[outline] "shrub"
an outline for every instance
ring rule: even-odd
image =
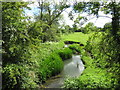
[[[79,79],[77,78],[72,78],[68,77],[64,82],[64,84],[63,88],[70,90],[74,90],[73,89],[77,90],[81,87],[78,86],[80,86],[79,83]]]
[[[13,89],[17,88],[15,89],[22,88],[20,89],[25,88],[27,89],[28,88],[36,88],[37,87],[37,83],[35,82],[38,82],[38,79],[36,75],[35,76],[35,72],[29,70],[29,66],[24,66],[13,64],[9,64],[11,65],[5,65],[7,66],[3,68],[3,83],[4,83],[2,88],[5,89]]]
[[[68,47],[72,50],[73,54],[80,53],[81,53],[81,48],[79,44],[73,44]]]
[[[117,90],[118,88],[119,90],[120,82],[120,76],[119,78],[120,72],[119,74],[120,68],[119,70],[120,65],[118,61],[119,57],[119,55],[117,55],[119,48],[119,44],[118,44],[112,39],[113,37],[109,35],[105,35],[104,33],[97,33],[99,34],[95,34],[94,37],[91,38],[87,44],[84,50],[81,51],[82,57],[81,57],[82,59],[85,63],[86,68],[83,72],[81,76],[79,78],[67,79],[64,84],[64,87],[67,88],[73,89],[74,88],[81,89],[79,88],[84,89],[82,88],[89,89],[87,88],[103,89],[108,88]]]
[[[69,48],[65,48],[57,51],[59,55],[62,59],[63,60],[69,59],[72,58],[72,52]]]
[[[60,58],[58,54],[54,53],[52,53],[46,58],[45,58],[40,66],[39,72],[38,75],[41,82],[45,82],[47,78],[48,78],[61,72],[63,68],[63,62],[61,58]]]
[[[117,78],[113,78],[113,74],[111,73],[107,73],[106,71],[99,68],[93,68],[89,67],[91,68],[86,68],[82,75],[78,78],[69,78],[65,80],[64,84],[64,88],[66,88],[71,89],[71,90],[75,88],[80,89],[85,89],[83,88],[87,89],[91,88],[90,89],[94,88],[93,89],[95,88],[96,89],[100,89],[104,88],[102,89],[107,88],[105,89],[110,88],[118,88],[119,85],[117,81]]]
[[[52,75],[56,75],[56,74],[60,73],[63,68],[63,62],[59,55],[56,53],[51,53],[50,57],[49,58],[51,61],[51,67],[49,67],[50,70],[52,70]],[[50,68],[51,68],[52,69],[50,69]]]
[[[61,43],[57,42],[58,43],[53,42],[55,43],[42,44],[38,45],[30,44],[29,46],[22,49],[23,51],[20,58],[15,61],[18,63],[8,62],[3,66],[3,89],[24,89],[37,88],[38,86],[39,85],[46,81],[49,77],[59,74],[62,71],[63,67],[63,63],[62,59],[64,58],[65,59],[72,57],[72,53],[70,49],[68,48],[66,48],[62,49],[64,43],[60,42]],[[61,58],[60,56],[61,54]],[[58,53],[59,52],[61,53]],[[66,55],[63,55],[64,54]]]

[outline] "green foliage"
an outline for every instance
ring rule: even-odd
[[[102,63],[98,64],[100,63],[95,63],[95,60],[90,58],[90,56],[82,56],[82,60],[85,62],[85,66],[86,68],[83,72],[81,76],[77,78],[69,78],[65,80],[64,84],[64,88],[71,89],[71,90],[74,89],[93,89],[91,88],[95,89],[94,88],[98,89],[107,88],[119,88],[119,84],[118,81],[119,77],[113,73],[107,71],[111,70],[110,69],[109,67],[109,70],[101,68],[100,69],[98,65],[99,65]],[[117,66],[117,69],[115,66],[114,69],[116,68],[116,70],[119,70]],[[85,53],[87,52],[83,52]],[[83,54],[85,55],[87,54]],[[104,65],[103,63],[102,65]],[[113,69],[112,67],[111,69]],[[118,74],[118,71],[117,72]]]
[[[72,58],[72,52],[69,48],[66,48],[59,50],[58,53],[60,57],[64,60]]]
[[[31,23],[27,22],[27,18],[24,14],[24,9],[26,8],[30,9],[28,6],[29,3],[23,2],[2,2],[2,12],[3,44],[3,59],[3,72],[2,70],[3,78],[3,89],[28,89],[35,88],[39,85],[46,81],[50,76],[60,73],[63,68],[63,63],[62,59],[64,60],[72,57],[72,53],[71,49],[82,53],[82,59],[84,60],[86,68],[81,77],[76,79],[71,79],[65,82],[65,87],[70,88],[78,88],[76,89],[83,88],[119,88],[120,62],[119,64],[120,56],[120,43],[119,45],[120,39],[120,32],[118,28],[119,24],[119,12],[116,11],[116,9],[120,10],[119,9],[118,3],[112,2],[113,3],[103,4],[103,9],[105,9],[106,13],[113,12],[112,24],[112,28],[109,32],[110,27],[106,25],[107,29],[105,32],[94,33],[87,43],[87,40],[90,35],[81,33],[74,33],[66,35],[62,35],[62,41],[60,42],[46,42],[49,41],[59,41],[59,37],[60,33],[59,24],[58,20],[62,19],[60,15],[64,10],[70,6],[63,2],[59,4],[53,5],[47,2],[39,2],[40,7],[40,12],[41,12],[38,16],[36,21]],[[84,3],[79,3],[74,6],[74,10],[75,9],[79,11],[84,11],[98,15],[99,8],[102,3],[97,2],[93,3],[89,3],[83,2]],[[85,45],[84,50],[80,49],[78,45],[72,45],[68,48],[63,48],[64,44],[63,41],[72,41],[79,42]],[[87,32],[91,31],[96,31],[93,25],[89,24],[86,28]],[[69,26],[66,26],[65,29],[69,29],[64,32],[72,30]],[[74,23],[74,29],[77,29],[76,25]],[[79,22],[80,17],[75,23]],[[106,10],[109,6],[110,10]],[[40,43],[45,42],[47,43]]]
[[[17,60],[15,61],[15,59],[18,59],[22,56],[22,54],[24,46],[28,44],[29,43],[29,39],[27,33],[27,29],[26,24],[27,26],[26,20],[25,22],[26,17],[24,17],[23,10],[23,8],[29,8],[27,7],[28,3],[22,2],[3,2],[2,5],[2,18],[3,16],[2,21],[3,21],[2,26],[3,31],[2,34],[2,38],[4,42],[3,45],[3,49],[5,52],[3,54],[3,60],[6,62],[10,62],[14,61],[16,62]]]
[[[103,26],[105,27],[101,30],[107,33],[110,33],[111,29],[112,31],[112,27],[111,23],[107,23]]]
[[[71,44],[73,45],[69,45],[69,48],[72,50],[73,54],[79,53],[80,55],[82,47],[78,44]]]
[[[68,25],[64,25],[64,23],[61,27],[60,32],[63,34],[68,34],[74,32],[73,28],[72,28]]]
[[[63,67],[63,63],[61,58],[60,58],[58,54],[54,53],[51,53],[49,57],[44,60],[44,66],[45,64],[48,65],[44,67],[48,67],[47,71],[48,69],[49,71],[47,72],[51,71],[51,74],[52,76],[57,74],[61,72],[59,71],[61,71]],[[47,74],[49,75],[48,72]],[[48,75],[48,77],[49,77],[49,76]]]
[[[10,89],[17,88],[15,89],[20,88],[36,88],[38,85],[35,83],[38,82],[38,79],[35,73],[35,71],[33,71],[29,70],[30,66],[28,65],[23,65],[9,64],[11,65],[7,65],[7,66],[3,68],[3,89]]]
[[[41,42],[50,41],[58,41],[59,38],[58,27],[57,19],[59,18],[59,14],[53,21],[55,22],[47,22],[43,20],[38,20],[34,22],[27,21],[28,18],[24,15],[24,12],[25,8],[31,9],[27,7],[29,3],[23,2],[3,2],[2,5],[2,17],[3,24],[2,22],[3,34],[3,60],[3,72],[2,72],[4,80],[3,81],[3,89],[28,89],[35,88],[44,81],[51,76],[60,73],[63,67],[63,62],[56,50],[64,48],[63,47],[63,42],[45,43],[41,43]],[[58,15],[57,14],[56,12],[54,16]]]
[[[45,22],[39,21],[37,22],[31,23],[30,26],[28,33],[32,41],[33,40],[42,40],[43,33],[41,32],[43,32],[43,28],[41,28],[48,25],[45,24],[43,23]],[[48,27],[49,27],[50,26],[48,26]]]
[[[94,25],[94,24],[90,22],[91,23],[89,23],[84,27],[82,28],[82,32],[86,34],[93,32],[99,31],[99,29],[95,26]]]
[[[37,34],[36,36],[34,34],[34,37],[40,37],[39,39],[43,42],[50,41],[59,41],[60,31],[61,30],[57,27],[60,27],[59,21],[62,17],[61,15],[64,10],[70,6],[65,4],[67,3],[63,2],[59,3],[60,4],[54,3],[54,1],[52,0],[51,2],[47,0],[48,1],[44,1],[38,2],[39,4],[39,8],[38,8],[40,13],[36,15],[35,16],[35,23],[33,23],[35,26],[37,21],[37,28],[38,30],[36,31],[41,31],[38,33],[36,32],[35,33],[33,29],[36,29],[36,27],[32,27],[31,30],[32,28],[32,34],[33,33]],[[39,33],[41,32],[42,30],[42,35],[40,34]]]
[[[74,4],[74,8],[75,12],[79,12],[79,13],[83,12],[87,12],[89,14],[93,14],[97,16],[97,19],[99,17],[103,17],[97,12],[102,11],[106,14],[111,14],[112,16],[111,20],[112,18],[112,27],[111,34],[116,35],[117,35],[117,33],[119,30],[119,17],[120,13],[116,10],[119,10],[120,6],[119,3],[120,5],[120,3],[115,0],[116,1],[107,2],[103,2],[101,3],[100,1],[96,2],[79,2]],[[110,18],[109,16],[108,18]]]
[[[59,41],[60,39],[60,33],[58,33],[59,30],[57,25],[51,25],[51,28],[50,26],[49,30],[46,31],[45,36],[44,36],[46,41]]]
[[[95,89],[109,88],[118,89],[119,87],[120,77],[119,79],[120,72],[119,74],[120,68],[119,70],[120,66],[119,60],[120,58],[119,53],[120,55],[119,49],[120,51],[119,47],[120,47],[117,39],[115,39],[115,35],[114,37],[112,33],[111,35],[111,32],[106,32],[106,30],[109,30],[109,28],[106,28],[106,29],[105,32],[99,32],[93,33],[88,41],[86,46],[85,46],[83,50],[81,50],[82,57],[80,58],[82,59],[84,63],[86,68],[83,72],[81,76],[78,78],[70,78],[66,80],[65,79],[64,86],[66,88],[73,89],[75,88],[80,89],[97,88]]]
[[[44,82],[50,77],[54,75],[56,75],[60,73],[63,68],[63,62],[59,55],[58,55],[57,51],[60,49],[62,49],[63,45],[63,43],[61,42],[58,43],[57,41],[57,43],[53,42],[47,42],[43,44],[41,44],[35,48],[34,47],[34,52],[31,54],[33,54],[31,59],[36,61],[35,67],[37,68],[37,75],[39,79],[39,83],[42,84],[42,82]]]
[[[75,88],[80,89],[95,89],[110,88],[116,88],[117,84],[116,86],[117,82],[117,79],[113,78],[112,75],[113,75],[112,73],[110,74],[107,73],[101,69],[91,68],[87,68],[84,72],[81,77],[77,78],[69,78],[66,80],[65,80],[64,84],[64,88],[73,89]]]
[[[79,79],[75,78],[69,78],[69,77],[64,81],[64,85],[63,88],[71,90],[76,89],[80,89],[79,85],[80,87]]]
[[[91,38],[89,41],[87,46],[86,47],[86,51],[87,55],[93,59],[92,61],[88,61],[87,63],[87,58],[85,59],[83,55],[83,60],[86,60],[87,66],[90,65],[92,65],[95,69],[104,73],[103,78],[100,78],[105,82],[101,82],[103,83],[102,86],[97,86],[104,88],[104,87],[113,88],[118,88],[119,84],[119,72],[118,72],[120,69],[119,70],[120,65],[118,61],[119,57],[120,58],[118,54],[119,52],[119,44],[117,43],[117,39],[115,42],[114,38],[115,37],[111,35],[110,32],[104,32],[100,33],[95,33]],[[102,77],[101,73],[97,73],[99,74],[96,76]],[[85,72],[89,71],[91,71],[86,69]],[[89,84],[92,85],[92,84],[93,83]],[[92,74],[91,72],[90,74]],[[90,62],[92,63],[89,63]]]
[[[38,20],[35,22],[30,24],[29,27],[28,35],[30,36],[31,41],[33,41],[35,43],[50,41],[59,41],[59,37],[60,33],[59,35],[58,30],[59,30],[56,24],[55,26],[54,24],[50,26],[51,25],[48,25],[45,21],[39,20]]]
[[[58,53],[60,48],[61,50],[63,47],[63,42],[58,42],[60,43],[46,43],[38,45],[36,45],[32,44],[25,48],[28,50],[23,49],[23,54],[20,59],[20,60],[16,61],[19,63],[12,64],[11,62],[6,64],[4,64],[3,71],[3,79],[4,77],[3,83],[7,83],[5,84],[3,84],[4,89],[20,88],[20,89],[24,88],[23,89],[35,88],[39,85],[37,84],[42,84],[42,82],[44,82],[50,77],[58,74],[62,71],[63,67],[63,63],[62,59],[59,55]],[[68,55],[67,58],[71,56],[68,53],[69,53],[69,49],[67,53],[65,51],[65,49],[63,53],[66,55]]]

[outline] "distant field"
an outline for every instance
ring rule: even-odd
[[[65,35],[62,35],[61,37],[63,41],[72,41],[79,42],[85,45],[86,45],[86,41],[87,41],[90,35],[91,34],[84,34],[81,32],[77,32],[69,34]]]

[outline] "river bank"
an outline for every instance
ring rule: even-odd
[[[66,81],[66,78],[71,77],[79,77],[83,71],[84,70],[84,66],[82,61],[81,60],[80,55],[72,55],[72,58],[70,59],[65,60],[64,62],[64,66],[63,70],[60,74],[50,78],[50,79],[45,82],[47,83],[45,83],[40,87],[43,88],[61,88],[63,86],[64,82],[65,79]]]

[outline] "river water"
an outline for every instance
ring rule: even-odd
[[[76,77],[80,76],[84,69],[84,66],[81,60],[80,55],[73,55],[72,58],[64,61],[64,68],[60,75],[57,76],[59,77],[53,78],[48,80],[44,85],[46,88],[59,88],[64,85],[63,84],[63,83],[67,76],[68,77]]]

